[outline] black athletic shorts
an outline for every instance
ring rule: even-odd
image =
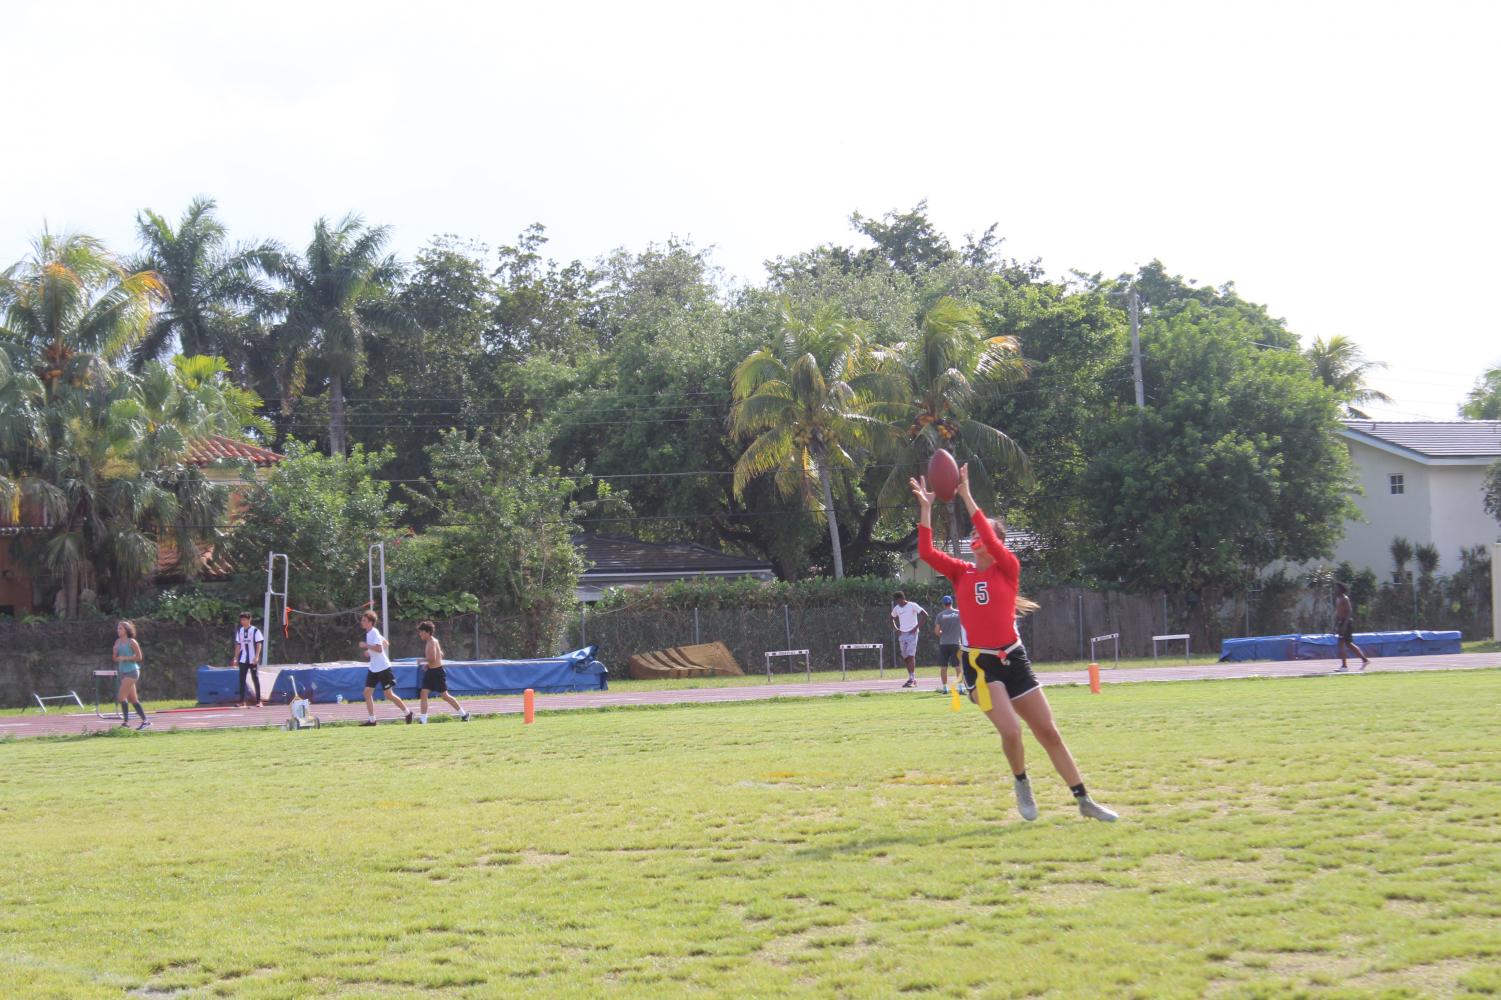
[[[959,645],[954,645],[940,644],[939,648],[940,666],[947,667],[951,666],[958,667],[962,659]]]
[[[420,685],[420,689],[425,689],[432,693],[447,693],[446,675],[443,667],[435,668],[428,668],[424,669]]]
[[[1353,643],[1354,628],[1352,619],[1337,623],[1337,633],[1339,640],[1348,643]]]
[[[388,690],[394,689],[396,683],[392,669],[388,668],[381,671],[368,671],[365,683],[366,688]]]
[[[964,676],[967,685],[974,688],[977,678],[976,666],[984,672],[987,681],[1003,684],[1010,700],[1014,700],[1039,687],[1040,683],[1031,669],[1029,658],[1025,646],[1018,646],[1003,659],[995,654],[970,651],[965,652]]]

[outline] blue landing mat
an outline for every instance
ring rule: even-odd
[[[1223,641],[1220,662],[1331,659],[1338,659],[1337,636],[1330,634],[1292,634],[1288,635],[1228,639]],[[1462,652],[1461,642],[1462,634],[1458,631],[1418,631],[1355,633],[1354,642],[1371,658],[1381,657],[1456,654]]]
[[[443,661],[449,690],[456,697],[486,694],[515,694],[530,688],[539,693],[549,693],[608,689],[608,668],[593,658],[596,647],[592,646],[556,657],[530,660]],[[362,701],[367,668],[365,662],[346,662],[272,667],[262,671],[264,699],[273,703],[289,703],[295,682],[298,691],[310,695],[315,703],[334,703],[341,695],[344,701]],[[231,704],[238,699],[239,675],[238,669],[201,666],[196,676],[199,705]],[[416,659],[399,659],[392,662],[397,695],[404,699],[417,697],[421,671]],[[264,691],[265,674],[274,672],[276,678],[269,691]]]

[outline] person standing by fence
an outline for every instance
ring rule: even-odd
[[[119,687],[118,698],[121,706],[122,728],[129,727],[129,708],[134,707],[141,720],[137,730],[151,728],[139,699],[138,686],[143,655],[137,639],[135,626],[129,620],[122,620],[117,625],[117,637],[112,650],[112,658],[118,675]]]
[[[258,668],[264,644],[264,637],[260,630],[254,626],[250,612],[242,612],[239,616],[239,623],[234,639],[235,651],[232,665],[239,668],[239,705],[247,705],[247,675],[253,683],[255,694],[255,708],[263,704]]]
[[[891,613],[893,625],[898,633],[900,654],[908,673],[908,679],[901,687],[914,689],[916,685],[915,675],[916,656],[922,621],[927,618],[927,613],[921,606],[908,600],[903,591],[896,591],[893,597],[894,603]]]
[[[963,693],[964,683],[962,670],[960,668],[960,654],[963,638],[959,612],[954,608],[953,596],[945,595],[942,599],[942,606],[935,618],[935,634],[939,642],[940,687],[937,693],[948,694],[947,676],[950,665],[954,667],[956,674],[956,683]]]

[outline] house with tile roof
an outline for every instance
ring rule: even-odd
[[[281,460],[281,455],[269,449],[220,435],[213,435],[191,441],[184,458],[185,462],[200,467],[208,480],[227,486],[231,492],[227,519],[234,521],[243,509],[241,495],[244,485],[243,471],[248,464],[257,477],[263,476]],[[49,595],[40,593],[29,572],[12,557],[8,540],[17,535],[46,530],[39,517],[23,507],[18,523],[4,523],[5,514],[0,511],[0,612],[17,616],[29,613],[46,613],[52,610]],[[234,570],[217,546],[209,545],[202,549],[199,575],[210,579],[226,577]],[[159,545],[156,578],[170,582],[184,577],[175,546],[168,541]]]
[[[1501,535],[1501,524],[1484,510],[1482,490],[1487,468],[1501,458],[1501,421],[1452,421],[1408,422],[1345,419],[1341,434],[1349,448],[1355,480],[1364,493],[1354,498],[1363,518],[1346,523],[1345,536],[1336,549],[1335,560],[1370,569],[1388,579],[1393,568],[1389,549],[1393,538],[1404,537],[1415,545],[1432,544],[1439,550],[1441,574],[1458,570],[1461,549],[1495,543]]]

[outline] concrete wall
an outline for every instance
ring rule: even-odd
[[[1354,500],[1363,513],[1363,521],[1346,521],[1345,536],[1337,546],[1334,562],[1347,561],[1359,568],[1370,568],[1384,579],[1389,578],[1392,567],[1389,550],[1392,539],[1401,536],[1418,545],[1432,542],[1431,495],[1427,467],[1416,461],[1386,452],[1357,441],[1349,441],[1356,481],[1365,493]],[[1390,474],[1403,474],[1405,491],[1399,495],[1391,494]]]
[[[1501,541],[1491,545],[1492,598],[1492,638],[1501,640]]]
[[[1501,534],[1501,526],[1483,507],[1483,486],[1487,467],[1483,465],[1466,466],[1436,466],[1429,469],[1432,503],[1432,536],[1441,556],[1440,573],[1451,573],[1458,569],[1461,549],[1495,542]]]

